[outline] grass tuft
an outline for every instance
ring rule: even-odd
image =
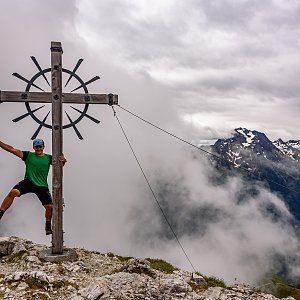
[[[0,258],[0,261],[5,262],[16,262],[22,259],[24,256],[29,254],[29,252],[25,250],[23,250],[19,251],[19,252],[7,255]]]
[[[168,274],[172,274],[175,270],[179,270],[173,266],[169,263],[161,259],[158,259],[146,258],[147,261],[149,261],[150,265],[151,268],[162,272]]]
[[[223,279],[218,278],[214,276],[205,276],[197,272],[196,273],[204,278],[206,282],[205,284],[199,284],[193,281],[190,281],[189,284],[195,292],[202,292],[206,290],[211,287],[217,287],[228,288],[225,283]]]
[[[47,281],[41,280],[37,278],[33,277],[26,277],[25,279],[24,277],[24,282],[30,287],[28,288],[35,289],[46,289],[46,287],[47,287],[49,283]]]
[[[124,256],[116,255],[111,252],[108,252],[106,255],[111,258],[116,258],[114,257],[119,258],[117,259],[121,262],[126,262],[133,258],[134,257],[128,256]]]

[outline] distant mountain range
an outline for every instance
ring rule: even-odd
[[[242,173],[249,182],[260,181],[265,183],[271,191],[279,193],[289,208],[292,214],[300,221],[300,140],[292,140],[285,142],[281,139],[272,142],[264,133],[253,130],[249,130],[245,128],[238,128],[234,130],[233,137],[225,139],[218,139],[209,149],[221,159],[210,157],[220,171],[225,174],[229,171]]]

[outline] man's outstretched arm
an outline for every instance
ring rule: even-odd
[[[17,149],[16,149],[10,145],[6,144],[1,141],[0,142],[0,147],[5,150],[21,158],[23,158],[23,152],[21,150]]]

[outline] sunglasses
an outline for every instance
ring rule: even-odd
[[[43,146],[39,145],[33,147],[37,149],[39,148],[43,148]]]

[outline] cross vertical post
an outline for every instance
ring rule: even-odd
[[[52,101],[52,186],[53,208],[53,223],[52,246],[52,254],[63,254],[63,183],[62,179],[63,175],[63,169],[62,162],[59,161],[59,157],[63,152],[63,139],[62,116],[62,48],[60,42],[51,42],[51,79]]]

